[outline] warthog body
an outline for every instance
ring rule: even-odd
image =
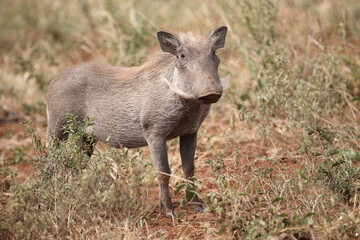
[[[133,148],[149,145],[160,186],[160,192],[159,197],[160,207],[165,206],[167,216],[174,216],[168,184],[170,171],[166,146],[166,140],[180,136],[180,150],[183,170],[186,180],[194,175],[194,159],[197,131],[209,112],[211,103],[216,102],[222,94],[223,90],[218,74],[218,66],[220,62],[214,51],[224,46],[227,27],[219,27],[207,38],[187,36],[179,37],[166,32],[158,32],[158,39],[163,53],[152,56],[142,66],[133,68],[117,67],[99,64],[87,64],[64,71],[55,77],[49,87],[47,99],[48,131],[60,140],[68,138],[61,128],[66,122],[65,114],[69,113],[75,115],[80,122],[89,116],[95,124],[86,128],[87,133],[95,135],[97,139],[117,148],[122,147]],[[199,203],[198,197],[194,197],[193,202]],[[90,157],[93,149],[89,153]]]

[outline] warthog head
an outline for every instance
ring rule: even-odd
[[[220,98],[223,92],[223,86],[218,73],[218,68],[220,61],[216,54],[216,50],[225,46],[225,39],[227,31],[227,27],[223,26],[213,31],[207,39],[200,37],[194,37],[190,36],[178,37],[170,33],[162,31],[158,31],[157,35],[162,51],[172,53],[176,58],[175,69],[171,79],[168,79],[170,87],[181,95],[186,96],[189,98],[195,98],[205,104],[211,104],[217,102]]]

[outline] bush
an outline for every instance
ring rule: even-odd
[[[149,209],[146,203],[145,191],[143,185],[144,172],[141,165],[141,156],[140,152],[130,157],[127,150],[119,151],[108,149],[103,153],[99,152],[96,156],[90,159],[80,147],[81,140],[84,136],[84,125],[76,122],[74,116],[69,116],[69,123],[66,127],[69,136],[68,140],[48,149],[47,156],[34,159],[33,162],[36,170],[36,174],[31,181],[13,186],[10,190],[11,196],[6,203],[5,212],[1,220],[1,236],[9,236],[13,239],[77,239],[81,238],[90,239],[112,239],[127,234],[129,223],[134,224],[133,229],[141,221]]]

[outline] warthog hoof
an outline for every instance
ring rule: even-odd
[[[175,214],[174,210],[170,210],[166,211],[166,217],[169,218],[176,218],[176,214]]]
[[[204,206],[200,204],[201,205],[197,205],[196,208],[196,212],[201,213],[203,213],[205,209],[205,207]]]

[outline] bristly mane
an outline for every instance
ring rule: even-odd
[[[207,42],[207,39],[205,37],[198,35],[194,35],[190,32],[187,33],[179,35],[179,38],[182,44],[184,45],[199,44],[203,44]]]

